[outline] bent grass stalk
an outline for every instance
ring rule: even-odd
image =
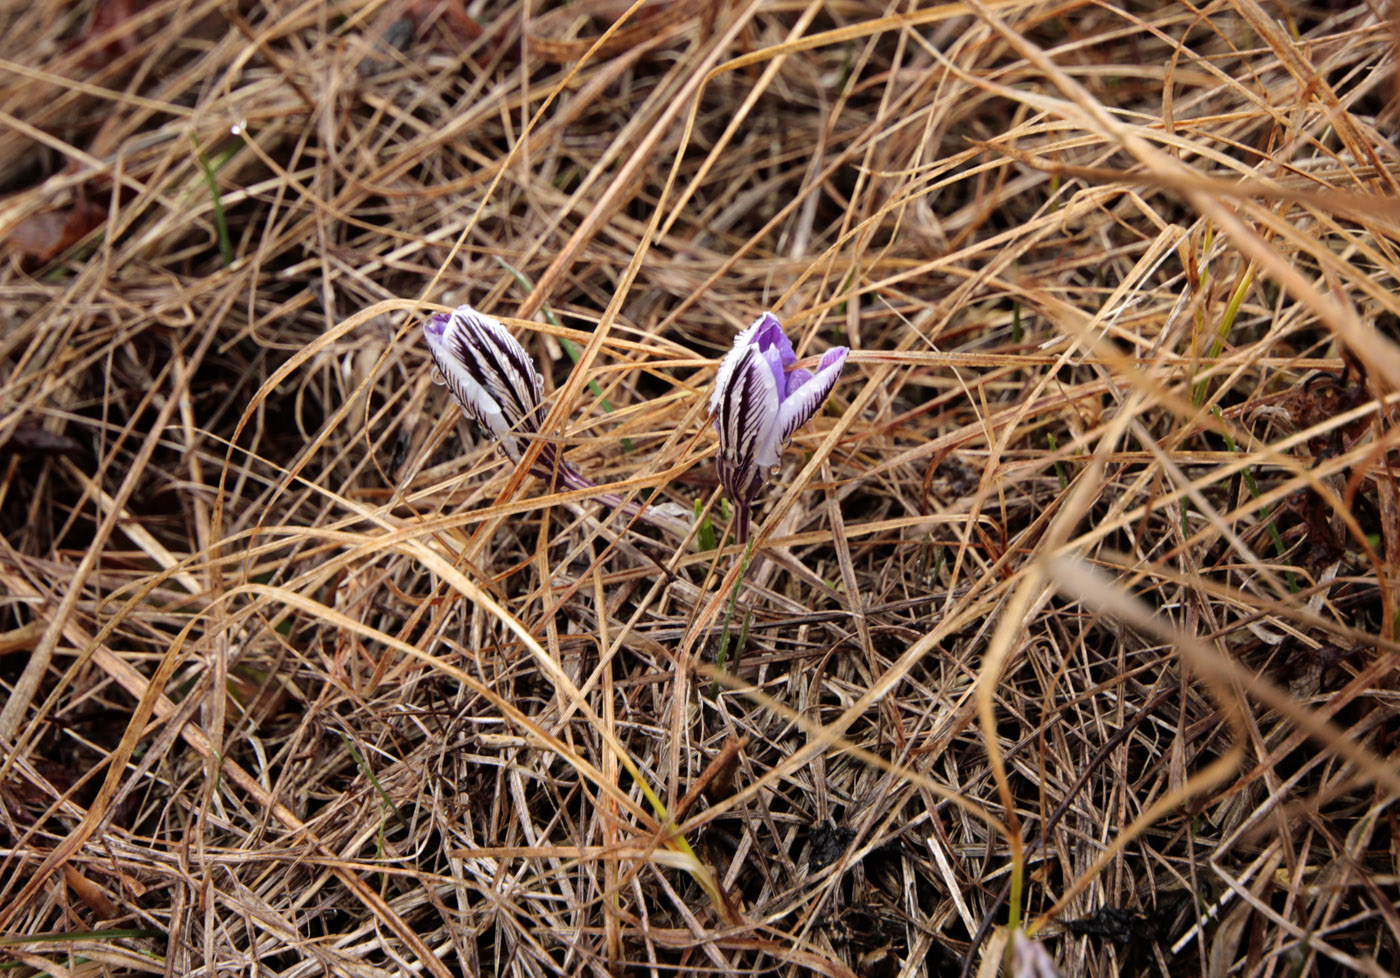
[[[525,275],[499,256],[493,256],[499,265],[508,272],[529,296],[534,290],[532,283]],[[605,413],[613,413],[615,409],[603,392],[602,387],[596,379],[590,379],[587,383],[590,390],[598,400]],[[567,337],[560,335],[558,339],[564,351],[573,363],[577,365],[579,354],[576,345]],[[560,331],[564,328],[558,318],[547,305],[541,305],[541,311],[550,324]],[[630,439],[625,436],[620,440],[625,453],[633,453],[634,447]]]

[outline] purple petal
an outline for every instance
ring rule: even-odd
[[[719,393],[725,386],[736,365],[746,349],[753,347],[763,354],[773,372],[776,390],[780,399],[785,396],[789,386],[784,375],[785,369],[797,360],[790,342],[783,332],[780,321],[770,312],[764,312],[748,327],[736,335],[733,346],[722,362],[718,372],[711,400],[711,411],[716,414],[719,409]],[[776,360],[769,352],[776,353]]]
[[[783,370],[791,366],[797,359],[791,342],[786,335],[779,320],[772,312],[764,312],[750,327],[753,337],[752,342],[756,343],[762,351],[776,350]]]
[[[790,388],[788,397],[782,404],[779,412],[777,445],[781,447],[787,443],[798,428],[815,415],[832,390],[841,372],[848,350],[842,346],[826,352],[821,359],[818,371],[795,389]]]
[[[796,391],[810,380],[812,376],[812,372],[804,368],[797,368],[788,373],[787,378],[785,396]]]
[[[761,357],[766,364],[773,378],[776,392],[780,400],[786,396],[788,381],[780,351],[772,347],[764,348],[760,346],[758,349]]]
[[[780,321],[772,311],[765,311],[752,323],[747,332],[752,333],[750,341],[762,348],[777,345],[784,334]]]

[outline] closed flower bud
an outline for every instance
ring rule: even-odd
[[[433,359],[449,390],[465,412],[513,463],[522,459],[530,437],[538,435],[540,423],[546,412],[543,403],[543,382],[530,356],[497,319],[479,313],[468,305],[461,305],[453,313],[434,313],[422,327]],[[554,445],[544,445],[534,470],[553,483],[562,469]]]

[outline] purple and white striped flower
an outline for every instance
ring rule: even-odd
[[[474,420],[513,463],[522,460],[529,438],[539,435],[539,425],[545,414],[542,379],[531,357],[497,319],[481,314],[468,305],[461,305],[451,313],[434,313],[422,326],[433,360],[446,385],[467,416]],[[546,443],[542,447],[533,470],[553,484],[567,471],[554,446]]]
[[[716,463],[718,478],[735,504],[738,542],[746,542],[752,503],[770,470],[778,464],[780,454],[798,428],[815,415],[835,385],[849,350],[844,347],[833,348],[823,355],[815,373],[801,368],[791,369],[798,358],[777,317],[766,311],[748,328],[737,335],[733,348],[721,363],[710,403],[719,437],[719,452]]]

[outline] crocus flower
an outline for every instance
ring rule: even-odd
[[[746,542],[752,502],[770,470],[778,464],[780,454],[798,428],[815,414],[835,386],[849,349],[842,347],[833,348],[823,355],[815,373],[802,368],[792,369],[797,357],[777,318],[770,312],[765,312],[747,329],[738,334],[733,348],[721,363],[710,403],[719,437],[719,452],[716,465],[719,480],[735,504],[738,541]]]
[[[543,381],[530,356],[499,321],[478,312],[468,305],[461,305],[452,313],[435,313],[424,323],[423,330],[439,373],[462,409],[499,447],[510,460],[517,463],[523,458],[528,438],[539,434],[539,425],[546,412],[543,405]],[[566,469],[553,445],[547,443],[542,447],[534,470],[553,484]]]

